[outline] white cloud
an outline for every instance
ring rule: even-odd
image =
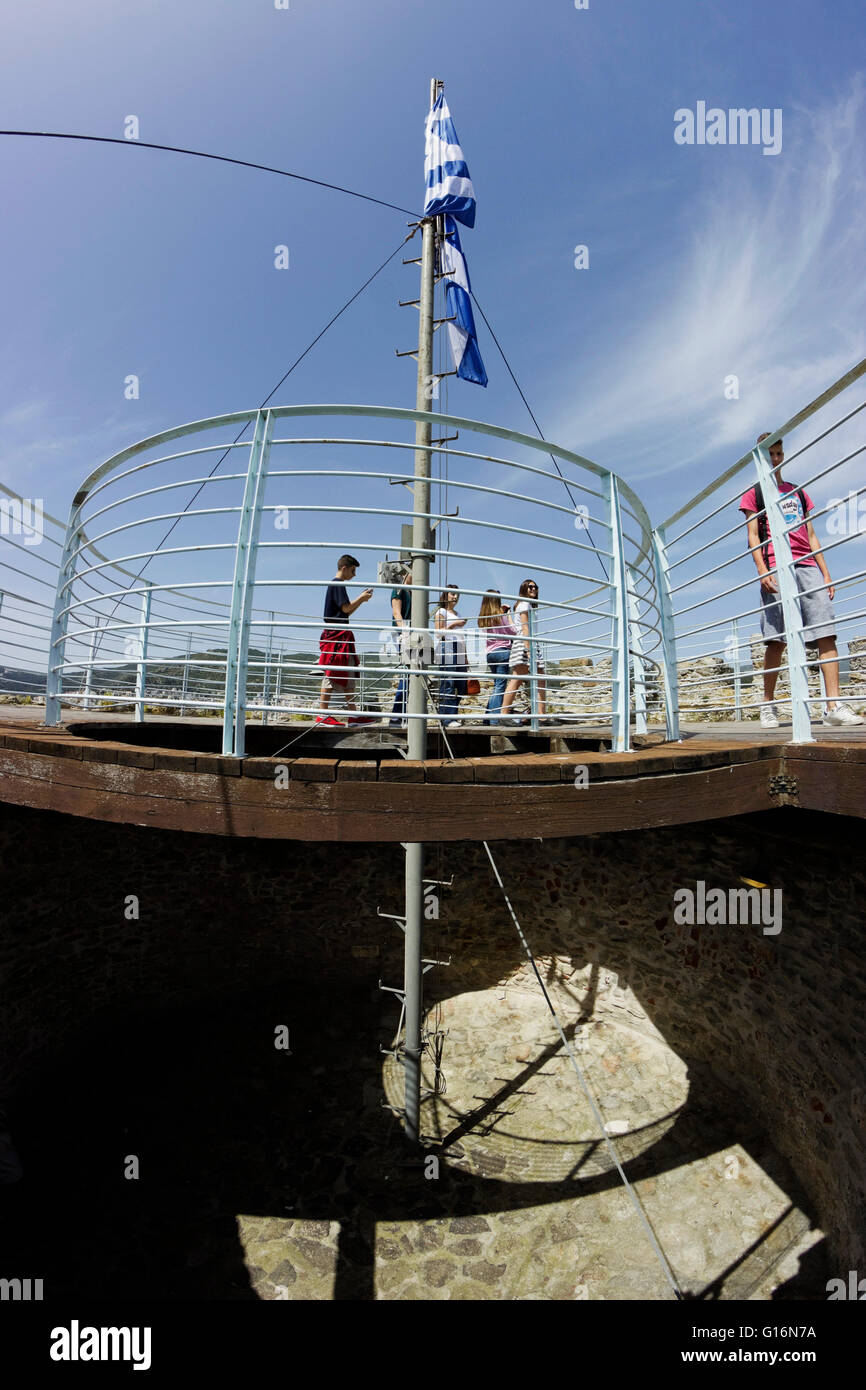
[[[572,379],[562,393],[568,404],[551,423],[549,435],[613,466],[640,489],[640,480],[667,475],[670,486],[692,483],[694,461],[719,456],[718,468],[706,468],[710,476],[744,452],[761,428],[774,429],[849,368],[865,352],[863,263],[866,258],[866,119],[863,82],[858,78],[837,102],[822,109],[785,111],[785,149],[778,160],[754,160],[751,148],[726,152],[727,160],[708,165],[720,150],[688,150],[715,179],[681,208],[690,223],[678,264],[670,266],[667,307],[641,314],[642,286],[636,282],[629,343],[603,343],[576,399]],[[739,400],[725,400],[724,382],[729,373],[739,377]],[[699,485],[683,488],[681,500]]]

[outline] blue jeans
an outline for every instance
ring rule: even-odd
[[[466,692],[466,675],[468,668],[466,664],[445,666],[439,685],[438,712],[445,718],[456,716],[460,703]]]
[[[391,720],[397,720],[404,716],[406,712],[407,693],[408,685],[408,675],[402,675],[399,681],[392,709]]]
[[[487,657],[487,663],[488,667],[495,677],[494,687],[488,699],[486,710],[487,716],[491,718],[499,715],[508,679],[508,673],[510,654],[510,648],[488,650]]]

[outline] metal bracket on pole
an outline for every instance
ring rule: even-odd
[[[380,980],[378,983],[378,988],[384,992],[390,992],[398,996],[401,1000],[405,1000],[405,991],[397,987],[393,987],[385,986]]]
[[[424,958],[422,962],[424,974],[428,973],[432,968],[449,968],[452,962],[450,956],[447,960],[441,960]]]
[[[612,662],[611,674],[612,684],[612,752],[625,752],[630,750],[630,668],[628,650],[628,619],[627,592],[620,505],[617,478],[608,472],[603,479],[605,498],[608,504],[611,533],[612,555],[610,578],[611,584]]]
[[[137,643],[137,662],[135,692],[135,722],[144,721],[144,700],[147,671],[146,663],[149,635],[149,625],[153,584],[147,583],[141,597],[141,621]]]
[[[388,920],[396,921],[400,926],[401,931],[405,932],[405,916],[401,915],[382,912],[380,908],[377,907],[377,917]]]
[[[638,603],[634,573],[630,567],[626,567],[627,591],[629,614],[629,647],[631,652],[635,711],[635,734],[647,734],[647,707],[645,665],[643,658],[643,646],[640,632]]]
[[[190,658],[192,641],[192,633],[187,634],[187,646],[183,672],[181,697],[182,701],[179,712],[182,717],[186,712],[186,705],[185,703],[188,691]]]
[[[236,547],[226,668],[223,753],[243,757],[245,753],[245,722],[247,665],[258,540],[270,447],[274,426],[274,419],[271,411],[257,412],[254,436],[251,446]]]
[[[794,571],[789,537],[780,504],[780,495],[766,447],[761,443],[752,452],[763,497],[770,538],[773,545],[779,600],[781,604],[787,644],[787,658],[792,708],[792,743],[814,743],[811,730],[805,644],[797,583]]]
[[[657,527],[652,534],[652,543],[657,592],[659,601],[660,624],[663,648],[663,672],[666,724],[666,738],[670,741],[680,741],[678,675],[675,625],[672,604],[670,573],[664,527]]]

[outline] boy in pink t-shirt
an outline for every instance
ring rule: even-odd
[[[780,506],[788,532],[805,640],[817,644],[826,696],[824,723],[835,725],[861,724],[863,720],[838,702],[839,688],[838,661],[832,600],[835,592],[820,545],[808,515],[815,508],[809,494],[782,480],[781,473],[784,457],[782,442],[778,441],[769,447],[769,455],[780,496]],[[760,517],[756,488],[752,487],[741,497],[740,508],[747,516],[749,545],[760,577],[762,603],[761,624],[765,645],[764,672],[764,702],[761,707],[760,721],[763,727],[779,727],[778,715],[773,699],[786,638],[781,603],[778,597],[774,550],[765,517]],[[759,444],[769,435],[765,433],[758,437]]]

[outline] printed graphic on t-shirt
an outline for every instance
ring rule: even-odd
[[[805,519],[814,505],[808,493],[804,493],[806,508],[805,513],[801,502],[798,489],[792,484],[783,484],[780,490],[779,503],[785,527],[794,527],[787,532],[793,560],[799,564],[817,565],[812,551]],[[741,498],[740,509],[748,514],[757,511],[755,492],[753,487]],[[774,549],[768,535],[765,521],[763,525],[764,541],[764,554],[768,567],[772,569],[775,564]]]
[[[796,522],[801,522],[805,519],[798,490],[780,495],[779,503],[786,527]]]

